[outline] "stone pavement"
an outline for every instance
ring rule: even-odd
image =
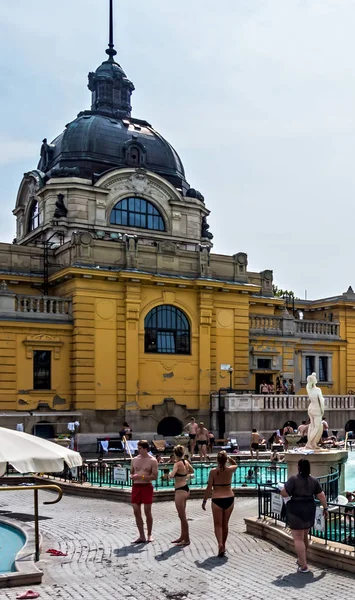
[[[256,499],[238,498],[232,515],[227,558],[216,559],[216,542],[214,537],[210,505],[206,513],[201,510],[201,500],[189,500],[188,507],[192,544],[185,548],[178,548],[169,544],[179,533],[178,519],[172,502],[153,504],[155,543],[134,546],[129,542],[137,536],[130,505],[102,500],[65,496],[59,504],[40,507],[40,527],[43,538],[43,549],[39,566],[45,573],[42,585],[37,587],[42,599],[77,600],[116,598],[128,600],[196,600],[203,597],[207,600],[265,600],[277,597],[298,600],[306,593],[318,598],[329,596],[343,600],[353,600],[355,579],[353,575],[312,566],[312,573],[300,574],[296,572],[295,558],[270,544],[246,534],[243,517],[256,515]],[[0,512],[23,521],[33,521],[32,493],[24,500],[24,492],[10,492],[1,498]],[[26,588],[0,589],[0,597],[14,600],[17,594]],[[57,548],[68,553],[68,558],[51,557],[43,551],[49,548]],[[51,493],[40,491],[40,500],[46,500]]]

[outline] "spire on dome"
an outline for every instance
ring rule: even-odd
[[[89,73],[89,79],[88,86],[92,94],[92,102],[91,111],[112,116],[119,118],[129,118],[131,115],[131,95],[135,88],[132,82],[126,76],[122,68],[113,58],[117,53],[114,48],[113,37],[113,0],[109,0],[109,41],[106,53],[110,57],[105,61],[93,72]]]
[[[109,38],[108,49],[106,49],[106,54],[110,55],[109,56],[109,60],[110,62],[114,62],[113,56],[114,57],[117,53],[115,49],[114,50],[113,35],[113,0],[109,0]]]

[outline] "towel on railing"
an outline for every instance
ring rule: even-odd
[[[104,452],[107,453],[108,453],[108,449],[109,441],[105,440],[106,441],[101,441],[101,446]]]
[[[140,440],[126,440],[125,445],[125,450],[127,453],[131,453],[133,456],[138,449],[138,441]]]

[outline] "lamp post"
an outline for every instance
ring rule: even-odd
[[[233,391],[232,382],[233,368],[230,366],[228,370],[230,379],[229,386],[229,392],[232,392]]]

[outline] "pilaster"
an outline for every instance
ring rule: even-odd
[[[125,300],[126,318],[126,411],[131,411],[139,408],[138,398],[139,386],[139,320],[141,300],[141,287],[139,283],[130,282],[126,284],[126,296]]]
[[[206,409],[209,405],[211,382],[211,331],[213,307],[213,296],[212,292],[200,291],[199,298],[199,408]]]

